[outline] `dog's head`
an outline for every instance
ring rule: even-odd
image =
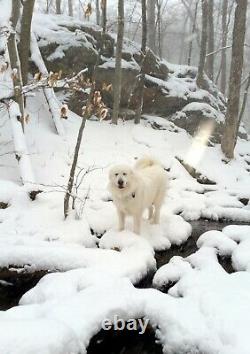
[[[134,175],[133,171],[129,166],[125,165],[117,165],[112,168],[109,173],[109,178],[112,185],[121,190],[130,187],[133,181]]]

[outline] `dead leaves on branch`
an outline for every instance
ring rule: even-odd
[[[9,63],[7,62],[3,62],[5,63],[0,64],[0,73],[2,73],[6,72],[9,67]]]
[[[39,86],[47,86],[52,88],[55,87],[67,88],[72,91],[77,92],[81,92],[87,95],[89,95],[92,90],[92,87],[95,87],[95,82],[91,81],[89,77],[88,78],[86,74],[87,70],[85,69],[80,72],[69,79],[66,78],[61,80],[62,74],[61,70],[55,73],[51,72],[47,77],[38,72],[34,76],[34,82]],[[82,107],[82,115],[95,116],[101,121],[107,118],[109,112],[107,107],[103,101],[102,93],[108,92],[109,94],[113,89],[112,84],[110,84],[103,82],[99,90],[95,90],[93,94],[90,102]],[[63,104],[60,109],[60,116],[63,120],[68,118],[68,106],[65,104]]]
[[[85,17],[88,21],[93,11],[91,3],[88,3],[86,7],[84,9],[84,19]]]
[[[108,113],[108,109],[106,105],[104,103],[102,99],[102,96],[100,91],[94,91],[93,97],[91,101],[87,106],[83,106],[82,109],[82,113],[83,117],[86,113],[88,117],[93,115],[99,118],[100,120],[101,121],[107,118]]]
[[[63,119],[68,119],[68,108],[67,104],[63,104],[60,111],[60,117]]]

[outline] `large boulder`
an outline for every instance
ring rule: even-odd
[[[213,125],[212,140],[219,143],[224,124],[226,105],[225,99],[218,89],[209,79],[205,77],[203,89],[197,87],[196,82],[197,68],[186,66],[173,65],[158,58],[152,51],[148,50],[147,55],[143,59],[139,45],[125,38],[122,56],[122,81],[121,104],[122,112],[130,112],[129,117],[134,117],[131,113],[136,106],[134,92],[140,71],[140,66],[143,61],[146,76],[145,81],[143,112],[158,115],[172,121],[177,125],[187,130],[190,134],[195,135],[199,126],[205,123]],[[97,89],[101,91],[104,103],[111,109],[113,105],[113,91],[102,89],[111,83],[114,89],[115,77],[115,36],[109,33],[103,34],[100,27],[60,16],[43,15],[43,18],[35,17],[34,28],[38,41],[39,46],[48,70],[54,72],[62,70],[64,76],[69,76],[87,67],[90,76],[95,73],[94,77]],[[86,98],[82,92],[71,92],[67,97],[70,109],[79,114]],[[241,130],[241,137],[245,136]],[[46,23],[49,23],[45,31]]]

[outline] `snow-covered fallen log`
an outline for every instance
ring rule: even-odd
[[[54,92],[53,88],[50,88],[46,87],[42,90],[44,90],[44,94],[50,110],[58,135],[64,135],[64,129],[60,116],[61,105],[56,96]],[[33,61],[36,65],[39,70],[43,75],[48,76],[48,71],[45,65],[38,46],[35,34],[33,33],[32,32],[31,39],[31,57]]]

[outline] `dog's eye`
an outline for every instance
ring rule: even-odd
[[[118,173],[115,173],[116,178],[118,175]]]
[[[123,176],[127,176],[127,173],[123,173]]]

